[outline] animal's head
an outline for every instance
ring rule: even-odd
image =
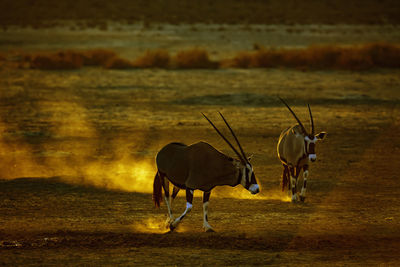
[[[321,132],[315,135],[313,134],[310,135],[306,135],[304,138],[305,142],[305,147],[306,153],[308,157],[311,162],[315,162],[316,160],[316,155],[315,148],[316,142],[325,138],[326,134],[326,132]]]
[[[304,139],[305,145],[305,152],[308,157],[308,159],[312,162],[316,161],[316,155],[315,146],[317,141],[324,139],[327,134],[326,132],[321,132],[317,134],[315,134],[315,130],[313,118],[312,114],[309,103],[308,107],[310,118],[310,131],[307,131],[304,126],[293,111],[289,106],[283,99],[279,98],[286,106],[292,114],[297,121],[302,131],[302,135]]]
[[[240,184],[253,194],[259,193],[260,189],[254,174],[253,168],[250,162],[251,158],[246,156],[238,139],[230,126],[221,113],[219,113],[222,118],[232,134],[241,152],[240,154],[235,148],[228,140],[204,114],[202,114],[207,120],[214,128],[217,132],[232,149],[236,154],[239,158],[234,160],[234,163],[239,170],[239,176]]]

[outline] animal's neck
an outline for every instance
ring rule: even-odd
[[[232,171],[232,173],[223,177],[220,178],[220,180],[223,184],[224,185],[228,185],[233,187],[239,184],[241,184],[241,178],[242,174],[240,170],[239,172],[239,169],[235,168]]]
[[[236,185],[242,184],[241,183],[243,173],[241,169],[237,169],[237,178]]]

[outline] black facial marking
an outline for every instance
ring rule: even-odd
[[[309,143],[309,149],[308,154],[315,154],[315,143]]]
[[[251,184],[257,184],[257,181],[256,181],[254,172],[253,171],[251,178]]]
[[[250,185],[249,176],[249,170],[246,166],[245,170],[246,172],[246,184],[245,188],[248,189],[249,189]]]

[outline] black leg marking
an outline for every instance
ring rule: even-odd
[[[210,198],[211,192],[211,191],[207,192],[204,192],[203,195],[203,203],[208,202]]]
[[[294,177],[295,177],[294,170],[295,170],[294,167],[289,167],[290,173],[291,176]]]
[[[165,194],[165,198],[166,196],[168,199],[169,195],[169,182],[166,177],[165,175],[160,177],[163,177],[161,178],[162,182],[162,186],[164,190]]]
[[[292,193],[293,195],[296,194],[297,191],[296,184],[295,187],[292,188]]]
[[[300,173],[301,168],[298,166],[296,168],[296,176],[295,174],[296,181]]]
[[[180,190],[178,187],[174,186],[172,195],[172,199],[176,199],[175,198]]]
[[[193,190],[192,190],[188,188],[186,190],[186,201],[190,203],[191,205],[193,201],[193,195],[191,191],[195,191]]]

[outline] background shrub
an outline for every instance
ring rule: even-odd
[[[187,69],[202,68],[216,68],[219,66],[218,62],[210,61],[208,53],[205,49],[195,48],[178,52],[174,58],[173,63],[174,63],[174,67],[179,68]]]
[[[169,53],[165,50],[159,49],[160,50],[155,50],[151,51],[151,50],[146,51],[144,55],[138,58],[134,61],[134,65],[137,67],[146,68],[165,68],[169,67],[170,61],[170,57]]]

